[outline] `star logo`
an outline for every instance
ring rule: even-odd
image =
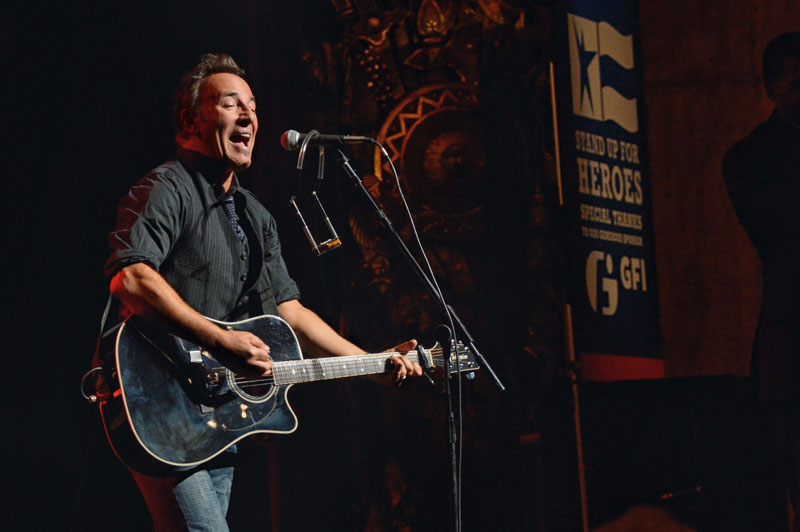
[[[578,54],[580,65],[580,93],[581,107],[583,104],[585,94],[588,98],[589,105],[592,113],[594,112],[593,101],[589,79],[589,66],[597,55],[597,51],[592,51],[586,50],[585,43],[585,39],[583,31],[578,29],[576,24],[572,26],[575,32],[575,37],[578,47]]]
[[[569,13],[567,26],[572,100],[572,110],[575,115],[600,122],[611,121],[630,133],[638,131],[638,120],[637,99],[623,94],[620,90],[630,86],[630,77],[625,72],[634,73],[635,66],[633,40],[632,34],[623,34],[607,21],[597,21]],[[605,81],[602,74],[601,56],[606,67],[614,64],[614,74]]]

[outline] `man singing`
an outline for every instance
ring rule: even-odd
[[[119,203],[117,226],[109,238],[111,253],[105,267],[112,293],[122,304],[123,313],[135,314],[207,349],[214,357],[237,373],[250,376],[271,375],[272,367],[268,344],[249,332],[224,329],[205,317],[232,322],[264,314],[280,315],[295,331],[304,351],[315,356],[344,356],[365,354],[364,350],[345,339],[299,302],[299,290],[288,274],[281,252],[274,219],[254,195],[239,185],[236,173],[249,167],[258,128],[255,99],[242,70],[230,56],[208,54],[182,78],[174,103],[177,157],[156,168],[139,181]],[[227,531],[226,517],[233,475],[232,453],[228,452],[187,472],[158,478],[131,472],[144,497],[157,531],[192,530]],[[403,356],[392,356],[394,370],[383,379],[398,384],[408,376],[420,376],[423,369]],[[393,349],[403,354],[417,345],[412,339]]]

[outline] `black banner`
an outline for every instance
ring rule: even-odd
[[[557,25],[561,30],[560,60],[556,65],[557,106],[561,156],[562,182],[569,222],[573,278],[571,298],[576,349],[579,358],[582,378],[590,380],[608,380],[663,377],[663,360],[661,356],[650,192],[636,4],[630,0],[578,1],[565,1]]]

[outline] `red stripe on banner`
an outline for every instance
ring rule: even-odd
[[[579,371],[581,379],[587,381],[605,382],[621,380],[656,379],[665,377],[664,359],[614,355],[594,353],[580,353]]]

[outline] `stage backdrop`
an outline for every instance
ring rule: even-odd
[[[663,377],[665,373],[660,344],[650,193],[636,1],[629,0],[565,0],[555,23],[560,34],[556,74],[557,104],[564,202],[569,225],[572,268],[571,297],[575,344],[582,379],[599,381]]]

